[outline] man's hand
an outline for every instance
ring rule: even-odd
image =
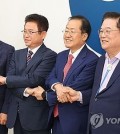
[[[2,125],[6,125],[7,119],[7,114],[1,113],[0,114],[0,124]]]
[[[69,100],[71,103],[75,101],[80,101],[80,98],[82,100],[80,97],[80,91],[73,90],[72,88],[68,87],[67,86],[69,97],[70,97]]]
[[[39,86],[35,88],[27,88],[25,89],[25,93],[26,93],[32,96],[36,97],[37,100],[43,100],[42,95],[42,94],[45,90],[41,87]]]
[[[68,90],[67,92],[68,89],[66,87],[59,83],[56,84],[56,86],[55,84],[53,88],[55,89],[57,96],[58,101],[62,103],[69,102],[67,94]]]
[[[31,89],[33,88],[26,88],[25,90],[25,94],[27,94],[31,95],[35,92],[34,91],[33,89],[35,88]]]
[[[39,86],[37,87],[32,89],[33,91],[32,97],[33,96],[35,96],[37,100],[43,100],[42,94],[45,90],[41,87]]]
[[[6,77],[0,76],[0,85],[2,85],[6,84]]]

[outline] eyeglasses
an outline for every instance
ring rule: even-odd
[[[64,30],[62,31],[65,35],[68,34],[72,36],[76,34],[76,33],[80,33],[82,32],[78,32],[74,30]]]
[[[26,34],[30,35],[30,36],[36,33],[43,32],[41,31],[33,31],[27,30],[29,31],[25,30],[20,31],[25,35]]]
[[[100,36],[104,33],[106,35],[110,35],[112,33],[110,32],[116,31],[120,31],[116,29],[117,30],[107,29],[103,29],[105,30],[100,29],[99,31],[98,29],[98,33]]]

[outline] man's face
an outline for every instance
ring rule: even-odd
[[[109,19],[105,19],[102,24],[101,28],[99,32],[99,35],[102,48],[108,52],[116,52],[120,51],[120,31],[117,27],[117,21],[119,20],[115,19],[107,18]]]
[[[82,44],[83,46],[87,38],[87,34],[86,33],[82,33],[82,31],[80,30],[82,23],[80,20],[71,20],[67,23],[66,28],[64,32],[64,40],[65,46],[70,49],[72,49],[70,50],[74,52],[77,51],[80,47],[81,49]]]
[[[37,47],[38,46],[42,44],[44,37],[45,39],[46,32],[44,31],[39,31],[36,23],[34,22],[27,22],[24,27],[23,35],[24,41],[27,47],[32,49]]]

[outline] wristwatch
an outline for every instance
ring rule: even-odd
[[[46,92],[44,90],[41,95],[44,101],[45,99],[46,101]]]

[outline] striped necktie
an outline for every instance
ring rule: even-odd
[[[33,53],[31,50],[29,50],[27,56],[27,66],[32,58],[31,55],[32,57]]]

